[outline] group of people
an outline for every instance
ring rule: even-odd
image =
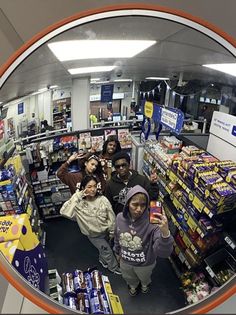
[[[121,150],[120,144],[115,136],[110,136],[104,143],[101,155],[91,152],[85,155],[75,153],[58,169],[57,175],[63,183],[69,186],[72,196],[61,208],[60,213],[64,216],[77,222],[81,231],[98,250],[99,254],[99,261],[103,267],[116,274],[121,274],[128,286],[129,293],[132,297],[140,291],[147,294],[151,281],[151,275],[156,263],[156,257],[167,257],[172,253],[173,239],[169,230],[167,218],[164,213],[156,215],[156,224],[149,223],[149,201],[158,199],[158,179],[155,173],[151,174],[150,180],[130,168],[130,156],[125,152]],[[76,173],[69,173],[69,164],[76,160],[80,161],[80,171]]]

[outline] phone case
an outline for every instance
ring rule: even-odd
[[[157,223],[156,220],[157,216],[154,214],[162,214],[162,206],[161,202],[157,201],[152,201],[150,202],[150,206],[149,219],[150,223]]]

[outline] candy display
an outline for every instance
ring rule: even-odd
[[[113,294],[108,278],[95,268],[92,268],[85,271],[77,269],[72,272],[65,272],[59,277],[55,269],[49,272],[49,276],[51,279],[50,289],[55,288],[55,292],[50,294],[51,297],[58,301],[75,310],[88,314],[105,314],[118,313],[114,310],[119,310],[119,314],[124,314],[119,299],[119,297]],[[114,301],[114,297],[116,297],[116,302]],[[110,301],[110,295],[112,301]]]
[[[235,188],[236,178],[236,163],[232,161],[220,161],[205,151],[193,145],[185,146],[181,143],[178,144],[172,137],[165,136],[160,142],[148,141],[145,144],[144,155],[144,163],[145,174],[150,174],[151,170],[155,169],[159,171],[160,198],[168,218],[171,232],[174,237],[174,250],[171,256],[171,261],[175,266],[178,275],[184,271],[188,272],[183,277],[183,291],[185,292],[187,303],[191,304],[197,302],[215,290],[216,287],[221,285],[227,281],[235,272],[235,264],[234,259],[230,256],[225,257],[226,261],[226,265],[219,264],[215,266],[216,260],[211,260],[215,267],[213,271],[210,266],[205,269],[205,262],[209,262],[210,257],[215,253],[222,244],[222,231],[225,225],[217,215],[236,210],[236,192]],[[202,273],[194,272],[199,269],[203,271]],[[176,149],[175,154],[170,149]],[[170,227],[174,225],[175,229]]]

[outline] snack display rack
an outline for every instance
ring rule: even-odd
[[[236,163],[229,161],[220,161],[205,151],[194,146],[184,146],[183,142],[174,136],[164,136],[160,141],[152,140],[146,141],[144,148],[143,172],[148,178],[154,169],[159,175],[160,198],[169,221],[170,228],[174,238],[174,250],[170,258],[172,264],[183,285],[183,277],[191,274],[192,278],[200,279],[197,276],[193,277],[193,273],[202,273],[209,284],[205,293],[191,298],[186,294],[186,303],[192,303],[197,301],[226,282],[236,273],[236,258],[234,235],[232,235],[232,225],[235,220],[236,206]],[[225,265],[225,256],[231,263]],[[212,271],[211,264],[213,264],[217,271]]]

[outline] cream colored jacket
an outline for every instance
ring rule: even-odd
[[[115,223],[115,215],[113,211],[112,207],[108,199],[104,196],[99,196],[93,201],[88,201],[82,198],[82,191],[76,191],[68,201],[64,203],[60,211],[61,215],[72,220],[76,220],[79,226],[81,231],[84,235],[92,237],[96,237],[103,234],[109,234],[110,237],[112,237],[114,233]]]

